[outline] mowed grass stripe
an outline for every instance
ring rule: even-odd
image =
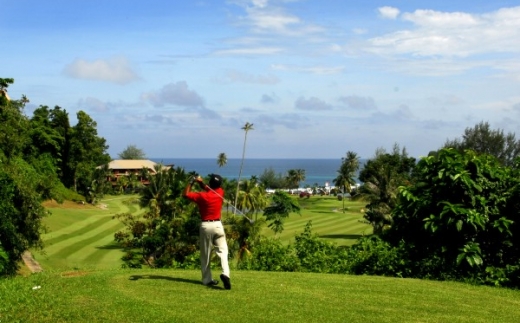
[[[120,267],[123,263],[121,259],[125,252],[118,248],[116,244],[110,245],[108,243],[102,246],[95,246],[94,251],[89,253],[86,257],[83,258],[84,263],[89,264],[95,264],[99,265],[102,264],[108,267],[116,267],[114,266]]]
[[[313,222],[312,228],[311,228],[313,232],[318,232],[316,233],[325,232],[329,232],[333,231],[336,232],[340,231],[346,233],[357,231],[352,228],[357,228],[359,223],[356,218],[350,221],[328,222],[323,221],[315,223]]]
[[[76,242],[67,245],[60,248],[55,249],[52,253],[48,252],[50,258],[70,258],[74,254],[89,248],[95,248],[90,244],[94,244],[98,245],[98,241],[108,236],[113,237],[113,234],[119,230],[125,225],[119,222],[113,225],[102,231],[96,230],[94,235],[89,236],[87,235],[76,237],[76,239],[69,239]]]
[[[364,223],[358,222],[363,219],[356,215],[355,217],[349,217],[342,214],[331,214],[329,215],[322,215],[319,217],[310,216],[294,217],[284,226],[284,230],[281,234],[275,235],[285,243],[294,243],[294,236],[301,234],[304,230],[306,224],[311,220],[312,224],[311,231],[319,236],[331,234],[335,236],[337,235],[352,236],[352,238],[341,239],[345,241],[337,241],[343,244],[355,241],[355,237],[365,234],[370,234],[371,232],[370,226]],[[270,228],[262,231],[267,237],[275,237],[274,232]]]
[[[344,227],[350,225],[350,224],[358,221],[359,219],[355,218],[351,218],[340,216],[322,216],[320,217],[315,217],[292,221],[285,226],[286,229],[291,230],[297,229],[304,227],[310,220],[312,225],[312,230],[324,227],[333,227],[335,226],[340,227]]]
[[[117,225],[123,225],[119,220],[113,219],[115,220],[108,221],[96,227],[89,231],[85,232],[80,235],[68,236],[67,239],[60,241],[46,247],[46,250],[51,253],[56,252],[54,251],[60,249],[64,246],[69,245],[75,243],[80,240],[83,240],[89,238],[94,235],[96,235],[100,232]]]
[[[72,229],[76,227],[81,226],[80,228],[73,231],[65,230],[66,228],[59,231],[47,234],[55,237],[48,239],[46,239],[44,235],[43,239],[48,247],[49,246],[71,238],[71,237],[80,236],[88,232],[92,231],[101,226],[113,220],[111,216],[101,215],[101,217],[96,221],[86,224],[83,223],[83,222],[75,224]],[[89,220],[94,220],[98,217],[93,217]],[[67,231],[63,233],[62,231]]]
[[[99,268],[120,268],[123,263],[121,259],[125,252],[118,246],[114,240],[113,235],[109,235],[97,241],[86,246],[79,252],[72,255],[71,258],[88,266],[94,265]]]

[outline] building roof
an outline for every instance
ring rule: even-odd
[[[7,100],[10,101],[10,97],[8,95],[6,90],[0,89],[0,94],[4,96],[4,98],[5,96]]]
[[[158,164],[154,162],[149,160],[113,160],[109,163],[108,164],[108,168],[112,170],[125,170],[140,169],[145,168],[154,171],[154,166]],[[168,169],[172,167],[171,166],[164,166],[164,169]]]

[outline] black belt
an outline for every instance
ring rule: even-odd
[[[219,219],[217,220],[202,220],[202,222],[217,222],[221,220]]]

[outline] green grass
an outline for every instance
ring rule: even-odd
[[[370,235],[373,227],[363,222],[363,214],[362,210],[367,202],[351,201],[345,201],[345,210],[343,210],[343,201],[338,201],[336,197],[330,196],[313,196],[309,199],[303,198],[298,200],[301,207],[301,215],[295,214],[291,214],[285,223],[283,232],[277,236],[283,241],[289,243],[293,241],[294,236],[302,232],[307,222],[312,220],[312,231],[318,234],[325,240],[333,242],[339,245],[352,245],[359,238],[364,235]],[[271,229],[265,228],[262,233],[270,238],[275,236]]]
[[[118,220],[112,218],[116,214],[126,212],[137,214],[144,212],[136,205],[123,203],[136,196],[109,196],[100,202],[100,207],[71,203],[63,205],[48,205],[48,210],[52,213],[43,220],[49,231],[43,235],[45,246],[43,253],[37,251],[32,254],[44,269],[51,269],[70,270],[75,269],[118,268],[122,265],[121,257],[124,253],[114,244],[113,237],[115,232],[122,229],[124,225]],[[308,199],[297,199],[301,206],[301,215],[291,214],[284,225],[285,229],[278,237],[287,244],[294,242],[294,236],[302,232],[307,222],[312,219],[312,230],[326,240],[334,242],[340,245],[351,245],[362,235],[370,234],[372,230],[370,226],[362,222],[362,209],[366,203],[345,201],[345,212],[343,212],[343,202],[338,200],[334,197],[324,197],[314,196]],[[275,237],[273,231],[265,227],[262,233],[269,237]]]
[[[450,282],[363,276],[299,273],[232,271],[233,290],[228,291],[219,286],[211,288],[200,285],[200,271],[194,270],[141,269],[137,270],[120,269],[121,251],[113,244],[113,233],[123,225],[112,218],[115,214],[125,212],[143,212],[134,205],[130,206],[122,202],[130,197],[110,197],[101,202],[106,208],[77,205],[49,208],[53,213],[44,220],[50,231],[44,235],[46,255],[34,254],[45,270],[41,273],[0,280],[0,322],[233,322],[472,322],[517,322],[520,315],[520,291]],[[289,244],[295,235],[302,232],[306,223],[312,219],[313,231],[325,239],[346,245],[352,244],[361,235],[371,233],[371,227],[361,222],[364,203],[347,201],[344,213],[343,203],[332,197],[313,197],[299,200],[302,207],[301,216],[293,214],[286,220],[284,232],[279,236]],[[274,236],[271,230],[266,228],[264,234]]]
[[[211,288],[200,285],[200,272],[191,270],[120,270],[107,270],[60,272],[45,272],[25,277],[0,280],[0,322],[170,322],[321,322],[436,322],[451,322],[517,322],[520,315],[520,292],[511,290],[449,282],[440,282],[365,276],[237,271],[232,273],[233,288],[229,291],[222,289],[221,285]],[[34,291],[33,286],[42,286]]]
[[[121,257],[123,253],[114,243],[114,233],[121,229],[125,226],[118,220],[113,218],[114,214],[129,212],[136,214],[143,211],[136,206],[123,203],[132,197],[126,196],[118,196],[114,197],[108,197],[101,202],[98,207],[87,205],[69,204],[63,205],[54,205],[47,209],[52,213],[43,220],[48,232],[43,235],[45,246],[43,253],[38,251],[32,253],[34,257],[44,269],[55,269],[68,270],[78,268],[84,269],[105,268],[118,268],[122,265]]]

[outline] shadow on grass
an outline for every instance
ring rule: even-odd
[[[95,247],[96,249],[109,250],[122,249],[122,247],[116,244],[107,244],[109,245],[97,246]]]
[[[202,285],[201,281],[200,280],[196,280],[181,278],[167,276],[157,275],[130,275],[129,280],[149,279],[156,280],[166,280],[176,282],[187,283],[191,284]],[[215,286],[207,286],[208,288],[219,289],[223,289],[223,287]]]
[[[360,234],[329,234],[327,235],[320,235],[321,238],[338,239],[356,239],[356,240],[362,237],[364,235]]]

